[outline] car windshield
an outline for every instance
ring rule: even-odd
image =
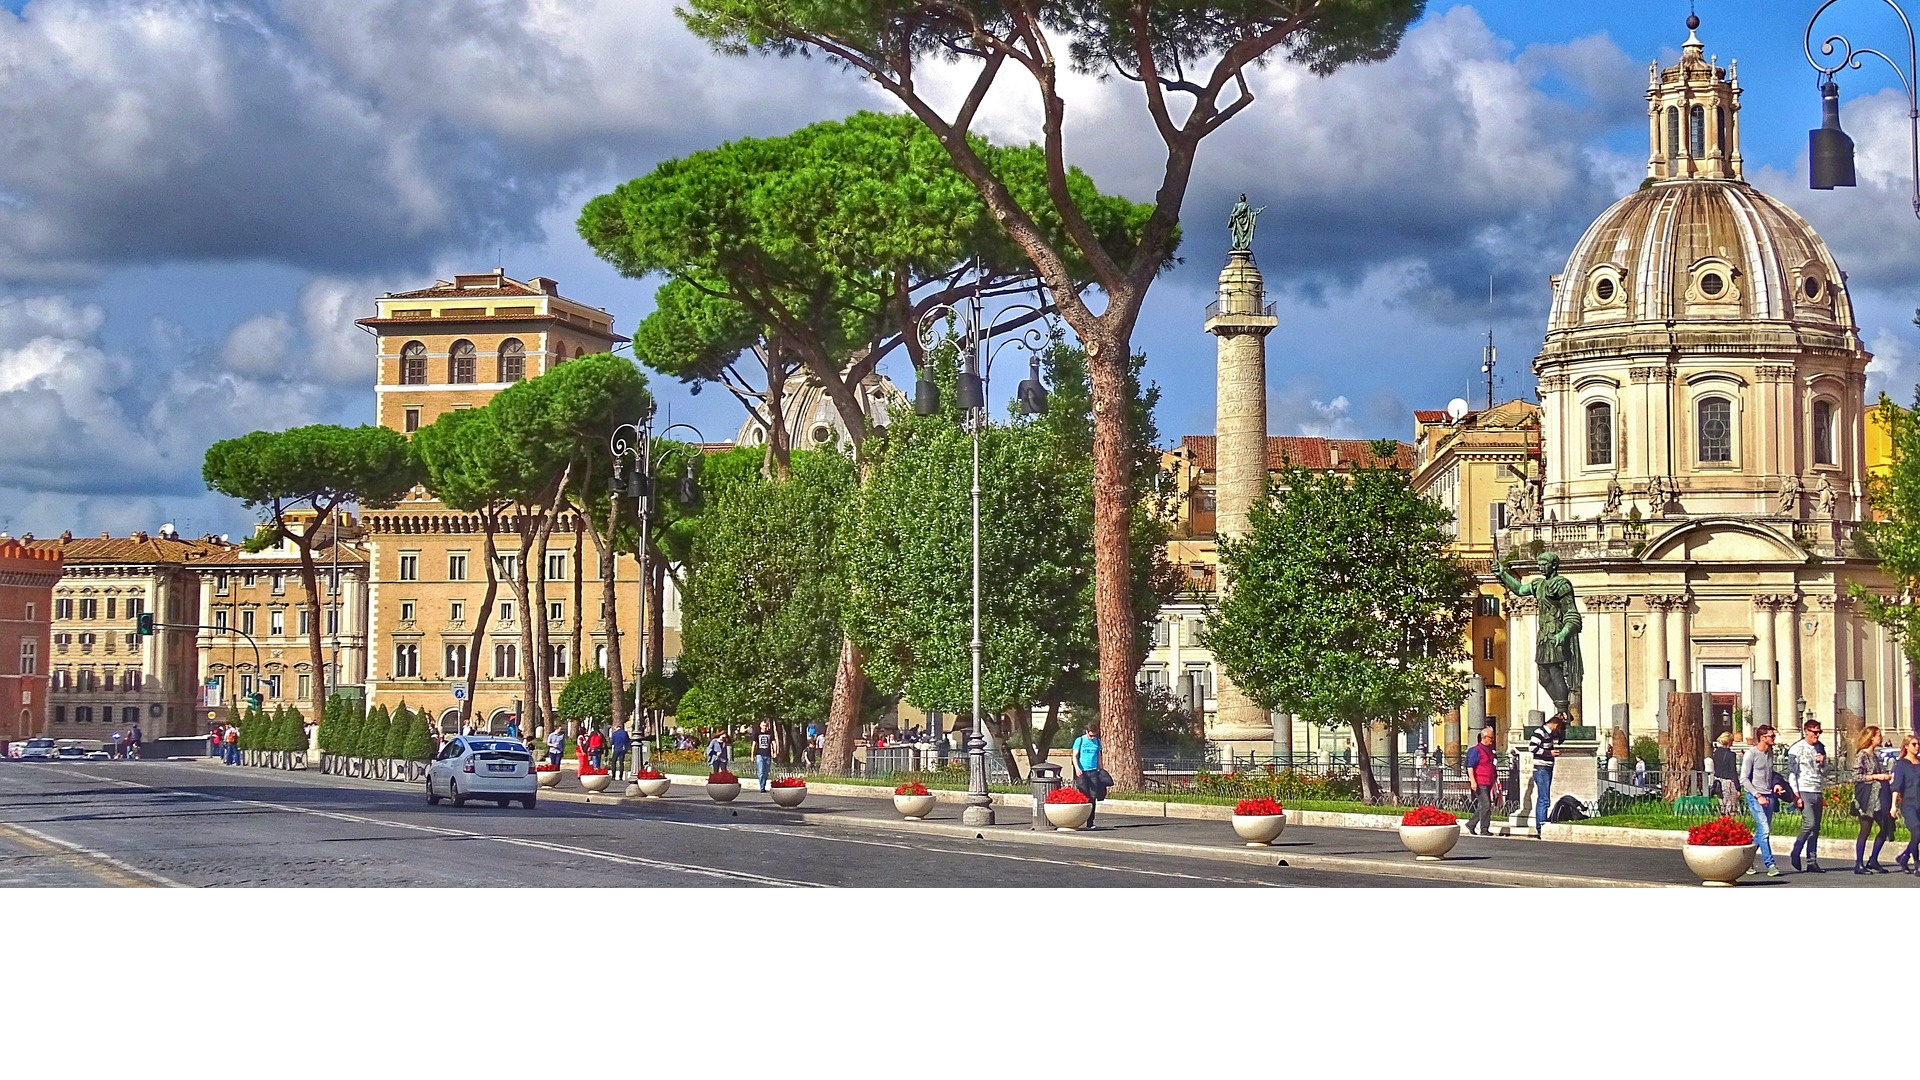
[[[36,738],[27,740],[26,745],[31,748],[51,748],[54,744],[52,739],[46,738]]]

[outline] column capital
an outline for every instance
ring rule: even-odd
[[[1644,598],[1650,610],[1662,611],[1683,610],[1688,606],[1691,600],[1690,595],[1684,592],[1679,593],[1649,594]]]

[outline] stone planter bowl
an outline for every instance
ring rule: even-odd
[[[1689,870],[1699,877],[1705,886],[1729,886],[1734,884],[1752,864],[1757,851],[1757,845],[1731,846],[1688,845],[1683,846],[1683,855]]]
[[[1270,845],[1282,834],[1285,824],[1285,815],[1235,815],[1230,818],[1234,831],[1248,846],[1257,847]]]
[[[769,793],[774,803],[782,807],[791,808],[801,805],[807,794],[807,788],[804,784],[798,787],[769,787]]]
[[[1418,860],[1433,861],[1442,859],[1456,845],[1461,833],[1461,826],[1457,823],[1446,825],[1412,826],[1402,824],[1398,827],[1400,838],[1407,849],[1415,855]]]
[[[1044,803],[1044,812],[1049,823],[1059,831],[1074,831],[1084,826],[1092,816],[1094,808],[1092,803]]]
[[[558,770],[535,772],[538,785],[542,787],[554,787],[559,783],[562,773]]]
[[[582,787],[589,792],[597,793],[605,791],[610,785],[612,778],[610,774],[604,773],[596,775],[587,775],[579,777],[580,782]]]
[[[656,779],[638,779],[633,783],[641,796],[648,798],[662,798],[671,787],[671,779],[663,777]]]
[[[728,803],[734,800],[740,792],[742,786],[737,782],[729,784],[706,783],[705,787],[706,792],[711,799],[718,803]]]
[[[934,795],[897,795],[892,796],[895,809],[907,820],[924,820],[936,806],[937,800]]]

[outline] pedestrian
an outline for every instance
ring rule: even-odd
[[[1722,815],[1730,816],[1734,813],[1738,792],[1739,760],[1732,748],[1734,737],[1731,731],[1719,734],[1709,756],[1709,767],[1714,783],[1718,785]]]
[[[563,731],[557,727],[547,733],[544,740],[548,750],[548,760],[550,765],[556,768],[559,766],[563,753],[565,738]]]
[[[710,771],[715,772],[725,769],[730,762],[730,752],[731,748],[727,739],[723,733],[716,731],[708,744],[705,757]]]
[[[631,745],[631,738],[624,725],[613,729],[610,742],[612,757],[612,774],[615,779],[623,777],[625,773],[627,760]]]
[[[1564,741],[1564,732],[1568,722],[1564,714],[1556,713],[1534,731],[1529,741],[1529,748],[1533,764],[1533,780],[1536,794],[1533,821],[1533,834],[1536,839],[1543,839],[1542,829],[1551,805],[1551,788],[1555,761],[1561,754],[1560,743]]]
[[[129,735],[125,749],[127,760],[137,760],[139,756],[139,748],[143,739],[143,735],[140,728],[136,722]]]
[[[1087,796],[1093,809],[1082,829],[1094,830],[1094,815],[1097,811],[1097,803],[1103,800],[1111,783],[1111,778],[1101,765],[1102,746],[1097,722],[1090,724],[1084,733],[1072,742],[1068,761],[1073,769],[1072,786]]]
[[[1790,784],[1793,790],[1795,807],[1802,811],[1802,823],[1789,858],[1797,872],[1822,873],[1817,854],[1819,834],[1824,813],[1824,788],[1827,772],[1827,751],[1820,739],[1823,728],[1816,720],[1803,725],[1801,738],[1788,750]],[[1804,868],[1802,862],[1803,848],[1806,856]]]
[[[1634,785],[1639,788],[1645,788],[1648,783],[1648,776],[1649,770],[1644,758],[1636,757],[1634,771]]]
[[[1878,749],[1884,740],[1879,726],[1868,726],[1862,731],[1855,763],[1854,812],[1859,821],[1856,843],[1856,875],[1889,872],[1877,861],[1881,850],[1896,831],[1891,808],[1890,774],[1880,763]],[[1866,853],[1867,838],[1877,825],[1879,831],[1869,858]]]
[[[228,724],[222,737],[225,751],[225,765],[235,765],[239,764],[238,730],[235,725]]]
[[[586,739],[586,748],[591,767],[596,770],[602,768],[603,755],[606,747],[606,741],[599,728],[595,727],[589,730]]]
[[[761,720],[753,737],[753,754],[759,790],[763,792],[768,790],[774,751],[774,738],[771,721]]]
[[[505,731],[505,736],[510,739],[516,741],[521,741],[521,732],[518,722],[517,715],[509,718]]]
[[[1755,841],[1769,877],[1779,877],[1783,872],[1776,866],[1771,847],[1771,821],[1782,786],[1776,780],[1772,765],[1772,749],[1776,738],[1772,725],[1761,725],[1755,729],[1755,741],[1744,757],[1739,776],[1739,782],[1754,822]],[[1746,873],[1757,873],[1750,866]]]
[[[1910,841],[1896,859],[1896,863],[1903,872],[1911,874],[1920,873],[1920,859],[1915,858],[1920,852],[1920,737],[1910,734],[1903,738],[1901,755],[1893,764],[1890,783],[1893,806],[1904,822],[1910,834]]]
[[[222,733],[219,725],[211,725],[207,739],[208,743],[207,757],[220,758],[222,754]]]
[[[1467,826],[1468,832],[1488,836],[1493,804],[1494,788],[1498,781],[1498,756],[1495,747],[1496,731],[1491,726],[1482,728],[1477,743],[1469,749],[1466,758],[1466,766],[1471,778],[1473,787],[1473,814]]]

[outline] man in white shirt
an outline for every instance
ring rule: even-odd
[[[1803,726],[1802,737],[1788,751],[1790,784],[1794,790],[1795,805],[1802,810],[1803,822],[1790,857],[1791,863],[1798,872],[1824,873],[1817,860],[1817,848],[1824,807],[1824,786],[1827,776],[1827,756],[1825,747],[1820,741],[1822,727],[1816,720]],[[1803,848],[1806,856],[1804,870],[1801,859]]]

